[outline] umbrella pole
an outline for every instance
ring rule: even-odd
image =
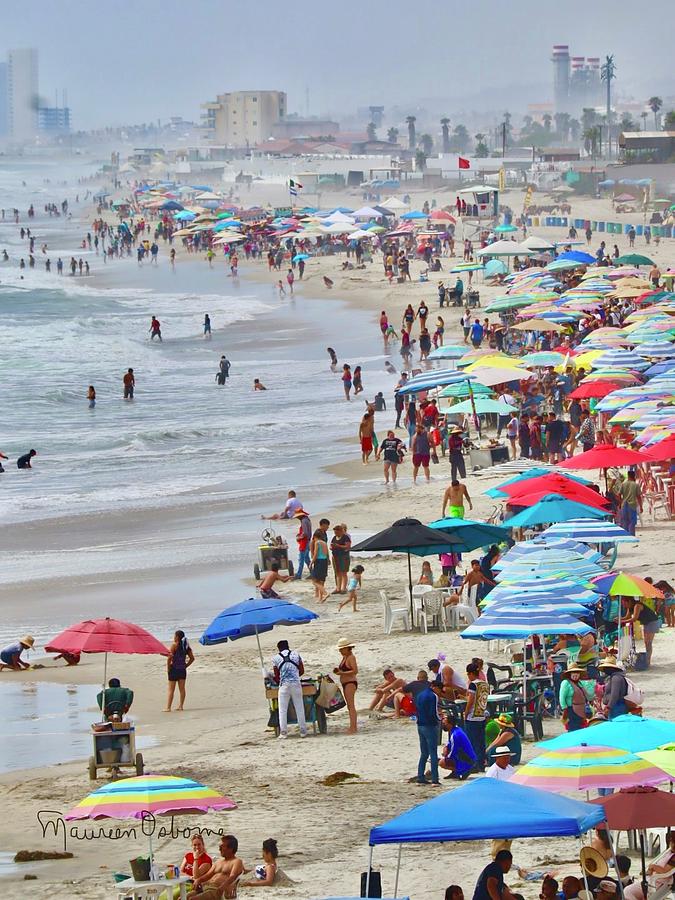
[[[646,872],[645,843],[645,836],[642,830],[639,835],[641,858],[641,872],[642,878],[641,885],[644,896],[648,897],[648,885]]]
[[[402,844],[399,844],[397,859],[397,865],[395,879],[393,898],[397,898],[401,860],[402,852]],[[643,870],[644,872],[644,865]]]
[[[373,846],[371,845],[369,849],[369,854],[368,867],[366,881],[366,888],[365,893],[366,897],[369,897],[370,885],[370,880],[372,868],[373,854]]]
[[[259,633],[256,625],[254,625],[257,644],[259,653],[261,669],[264,678],[265,670],[264,661],[260,642],[259,637]]]
[[[616,879],[618,883],[619,893],[621,900],[625,900],[625,897],[621,877],[616,859],[616,853],[612,836],[612,833],[608,827],[607,833],[610,846],[612,853],[612,860],[616,873]]]
[[[581,869],[584,885],[587,896],[593,896],[589,889],[587,878],[587,874],[585,869],[582,865]],[[583,850],[584,842],[580,837],[580,846]]]
[[[105,723],[105,696],[107,677],[107,662],[108,654],[106,651],[104,654],[104,668],[103,679],[102,692],[101,713],[102,717],[101,721]]]
[[[411,556],[409,551],[407,551],[408,574],[409,580],[409,598],[410,602],[411,622],[411,626],[414,630],[414,618],[413,595],[412,575],[411,566]]]

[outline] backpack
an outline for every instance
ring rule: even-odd
[[[642,705],[644,698],[644,692],[630,679],[624,676],[626,682],[627,690],[624,701],[628,707],[639,707]]]

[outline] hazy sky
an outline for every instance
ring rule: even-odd
[[[306,88],[310,94],[310,112],[337,114],[370,104],[411,104],[419,98],[447,98],[447,114],[465,108],[502,108],[509,89],[529,103],[552,99],[550,55],[552,43],[569,43],[572,55],[616,55],[619,92],[641,99],[655,93],[675,95],[672,47],[675,18],[674,0],[650,0],[642,6],[623,0],[569,0],[553,4],[532,0],[450,0],[422,3],[405,0],[313,0],[134,0],[100,3],[89,0],[0,0],[0,55],[9,47],[36,46],[40,53],[40,93],[52,99],[56,88],[67,90],[76,129],[146,121],[175,114],[198,120],[200,103],[220,93],[238,89],[283,89],[289,94],[289,111],[305,112]],[[522,100],[511,107],[525,111]]]

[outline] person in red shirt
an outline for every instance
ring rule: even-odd
[[[212,858],[206,853],[203,839],[201,835],[197,834],[191,838],[191,844],[192,850],[187,852],[184,857],[180,867],[180,874],[192,877],[196,877],[205,874],[210,868],[212,864]]]

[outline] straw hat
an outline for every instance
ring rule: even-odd
[[[298,509],[293,513],[293,517],[297,517],[298,518],[302,517],[309,516],[309,513],[303,509]]]
[[[495,749],[494,753],[495,757],[507,756],[511,757],[516,755],[515,753],[511,752],[508,746],[500,746]]]
[[[601,669],[613,669],[624,672],[624,667],[621,661],[612,658],[608,658],[599,663],[598,668]]]
[[[450,430],[449,434],[456,434],[458,433],[463,434],[463,430],[460,426],[456,425]]]
[[[28,648],[32,648],[35,642],[33,637],[30,635],[26,635],[20,639],[19,643]]]
[[[582,868],[587,874],[597,878],[604,878],[608,873],[608,866],[607,862],[604,858],[596,849],[589,846],[584,846],[580,853],[580,863]]]
[[[615,895],[617,891],[617,884],[613,881],[608,879],[600,881],[600,882],[595,889],[594,893],[602,892],[607,893],[611,895]]]
[[[343,638],[338,641],[336,648],[337,650],[348,649],[352,649],[354,646],[354,642],[344,638]]]
[[[497,724],[501,727],[513,726],[514,722],[512,716],[509,714],[503,713],[498,716],[496,720]]]
[[[572,673],[578,673],[582,675],[587,674],[586,669],[575,664],[574,664],[563,672],[563,677],[571,674]]]

